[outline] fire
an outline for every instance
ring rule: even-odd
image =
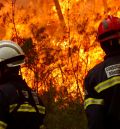
[[[40,92],[48,89],[51,83],[58,91],[62,86],[67,90],[68,94],[74,95],[76,94],[83,97],[83,82],[84,78],[88,71],[90,69],[96,64],[103,60],[104,54],[96,40],[97,28],[101,20],[109,14],[117,16],[120,16],[120,4],[119,0],[57,0],[36,0],[36,2],[33,0],[0,0],[0,31],[1,29],[0,38],[3,39],[12,39],[16,41],[24,47],[27,55],[26,60],[27,62],[22,69],[23,76],[31,87],[36,88]],[[24,46],[23,42],[26,43]]]

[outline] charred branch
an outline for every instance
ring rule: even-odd
[[[103,0],[104,10],[105,14],[108,10],[107,1],[105,0]]]
[[[59,18],[60,21],[63,28],[65,28],[66,27],[65,22],[61,9],[60,5],[58,0],[54,0],[54,1],[56,8]]]

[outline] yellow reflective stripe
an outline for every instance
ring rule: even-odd
[[[94,89],[99,93],[102,91],[107,89],[111,87],[117,85],[115,84],[120,84],[120,76],[115,76],[117,77],[113,77],[105,81],[100,83],[96,86],[95,87]]]
[[[36,105],[38,109],[41,114],[45,114],[45,107],[38,105]]]
[[[7,125],[5,122],[1,121],[0,122],[0,129],[6,129]]]
[[[23,103],[25,104],[20,105],[19,109],[16,111],[18,111],[21,112],[19,111],[26,112],[36,112],[36,109],[31,105],[27,102]],[[38,109],[38,110],[41,114],[45,114],[45,107],[40,105],[36,105]],[[15,108],[17,105],[18,104],[13,104],[11,105],[10,106],[10,107],[9,111],[12,112]]]
[[[85,100],[84,105],[85,110],[88,106],[93,104],[98,105],[103,105],[104,104],[104,100],[102,99],[89,98]]]
[[[20,105],[19,109],[16,111],[21,112],[36,112],[35,108],[30,105],[25,103],[25,104]]]
[[[12,112],[15,108],[17,105],[18,104],[13,104],[11,105],[10,106],[9,111]]]
[[[45,128],[45,126],[43,125],[41,125],[40,128],[41,129]]]

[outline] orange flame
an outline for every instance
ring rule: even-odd
[[[3,39],[11,39],[16,38],[17,42],[23,41],[31,37],[34,48],[34,50],[37,55],[32,65],[26,65],[22,70],[24,76],[31,87],[37,87],[39,91],[46,90],[49,86],[49,85],[52,80],[52,85],[58,89],[61,87],[66,87],[68,93],[73,94],[79,93],[83,95],[83,81],[86,74],[88,70],[98,63],[103,60],[104,54],[96,40],[97,28],[101,20],[109,14],[117,16],[120,16],[120,4],[119,0],[57,0],[36,0],[36,2],[33,0],[15,0],[17,1],[3,0],[5,1],[0,0],[0,31],[1,29],[0,38]],[[61,22],[64,22],[64,26],[62,26]],[[30,58],[33,54],[31,51]]]

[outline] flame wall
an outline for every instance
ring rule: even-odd
[[[101,61],[104,55],[103,51],[101,50],[97,41],[96,40],[97,28],[101,20],[110,14],[116,16],[120,16],[120,0],[57,0],[0,0],[0,28],[1,32],[0,35],[0,39],[16,39],[17,42],[19,38],[19,43],[23,44],[22,43],[23,39],[31,39],[34,49],[29,48],[27,49],[32,50],[35,52],[33,53],[28,52],[30,58],[34,59],[32,65],[26,65],[22,70],[24,76],[31,87],[37,87],[39,91],[46,90],[51,84],[59,90],[63,86],[66,90],[68,94],[75,93],[83,95],[82,87],[84,78],[88,70]],[[58,4],[60,7],[59,9]]]

